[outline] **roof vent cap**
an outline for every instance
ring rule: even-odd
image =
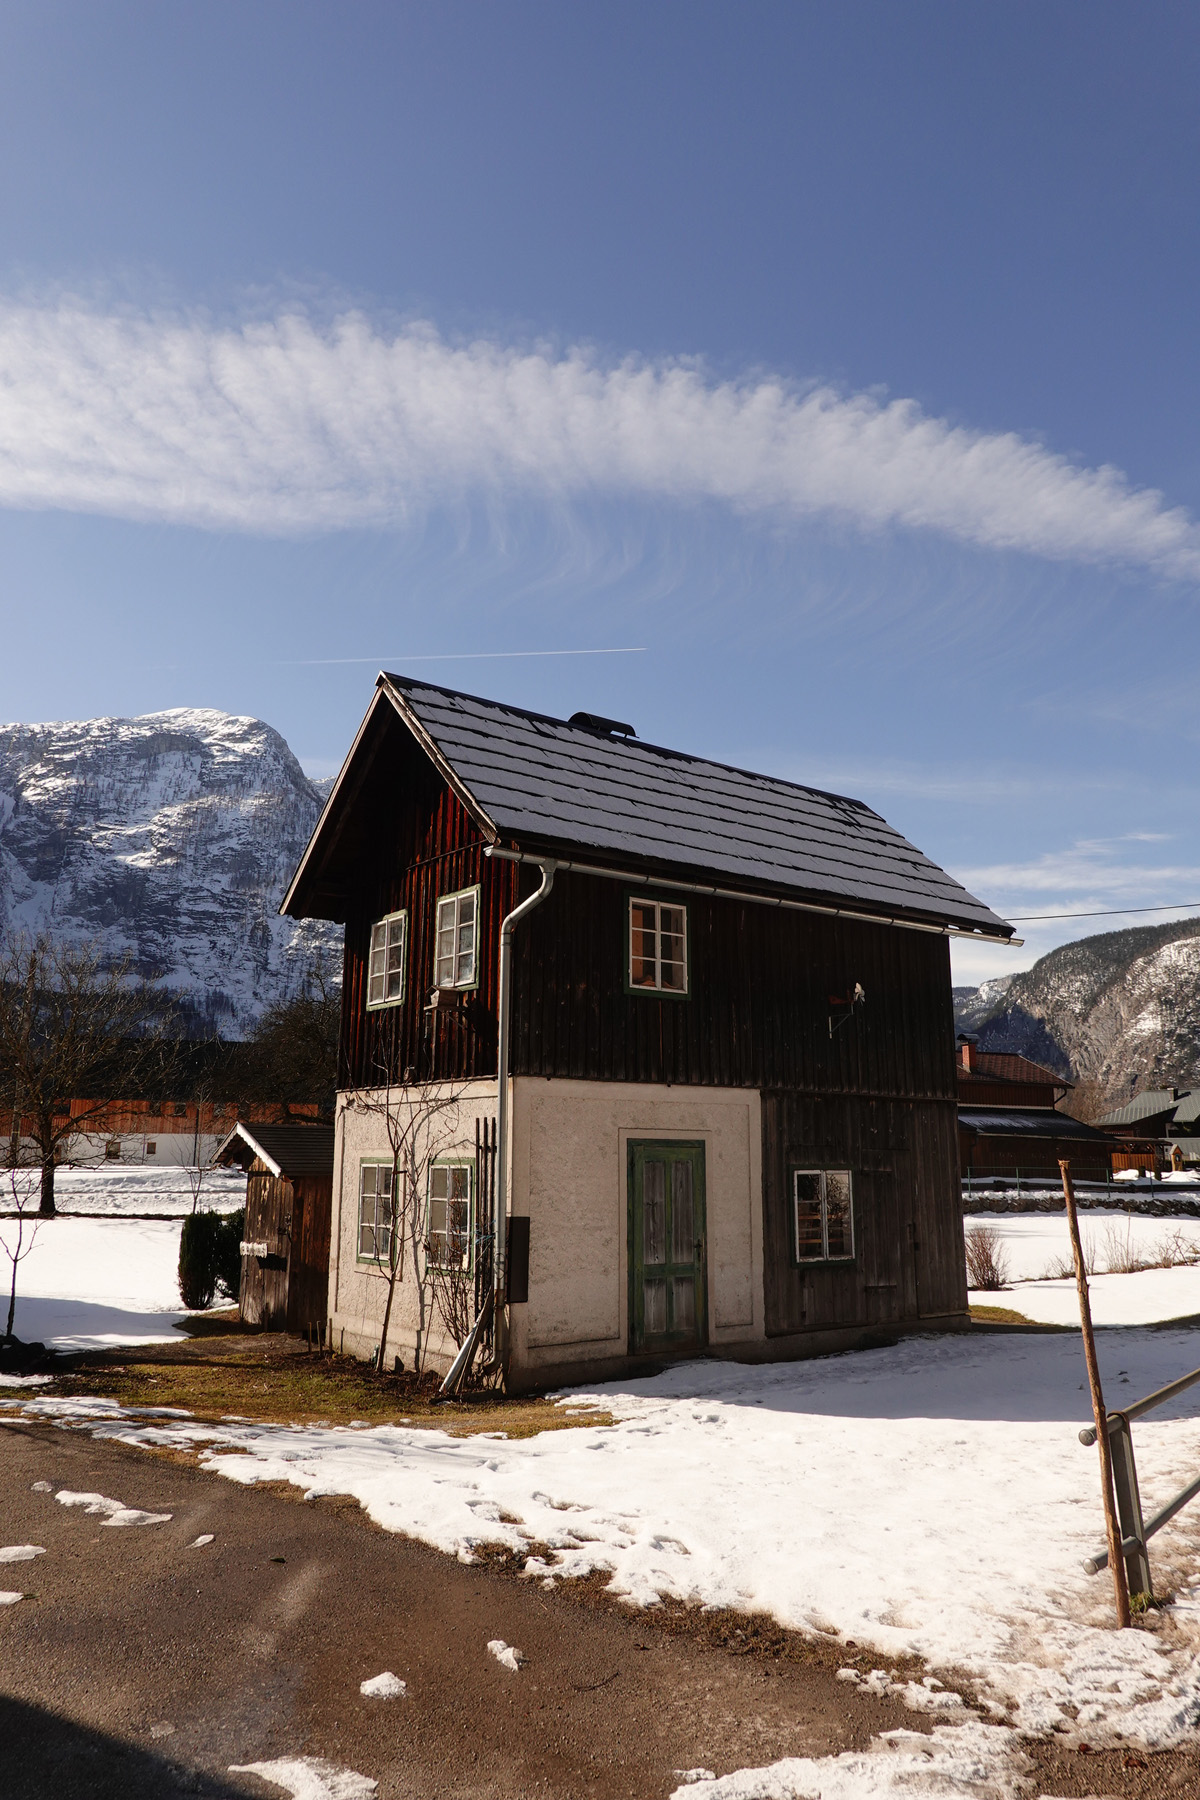
[[[637,733],[632,725],[582,711],[576,711],[569,719],[569,725],[584,727],[597,732],[612,736],[636,737]]]

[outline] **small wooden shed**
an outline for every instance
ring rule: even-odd
[[[298,1332],[322,1327],[326,1321],[332,1199],[334,1130],[323,1124],[252,1125],[240,1121],[222,1142],[214,1158],[220,1165],[244,1167],[248,1175],[241,1272],[240,1313],[245,1323]]]

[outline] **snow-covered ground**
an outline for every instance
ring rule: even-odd
[[[192,1212],[197,1171],[179,1167],[133,1168],[106,1165],[90,1168],[61,1168],[55,1175],[56,1206],[61,1212],[114,1216],[144,1214],[167,1215],[180,1218]],[[199,1203],[203,1208],[223,1212],[235,1211],[245,1203],[246,1176],[241,1170],[204,1170],[199,1187]],[[37,1171],[17,1171],[16,1178],[36,1202],[40,1178]],[[0,1214],[13,1209],[8,1170],[0,1176]]]
[[[198,1447],[205,1465],[239,1483],[286,1479],[308,1494],[353,1494],[376,1522],[468,1560],[482,1544],[501,1543],[523,1558],[528,1577],[552,1583],[602,1569],[613,1592],[640,1606],[669,1595],[694,1603],[766,1611],[791,1628],[832,1634],[885,1654],[917,1653],[944,1676],[961,1669],[1008,1722],[1039,1733],[1057,1725],[1097,1743],[1117,1732],[1161,1746],[1189,1737],[1200,1722],[1200,1504],[1186,1510],[1153,1541],[1152,1560],[1159,1594],[1177,1596],[1154,1630],[1111,1631],[1109,1582],[1081,1568],[1103,1539],[1096,1456],[1077,1441],[1089,1409],[1079,1337],[1074,1335],[911,1339],[893,1348],[766,1368],[706,1361],[564,1397],[565,1408],[606,1407],[619,1422],[509,1441],[502,1434],[462,1439],[415,1428],[321,1428],[139,1416],[105,1401],[61,1401],[34,1390],[6,1403],[135,1444]],[[1160,1330],[1101,1333],[1100,1352],[1111,1401],[1144,1393],[1200,1362],[1200,1332]],[[1144,1503],[1154,1508],[1200,1469],[1200,1392],[1194,1391],[1135,1430]]]
[[[1081,1240],[1089,1267],[1097,1271],[1089,1281],[1092,1316],[1097,1326],[1140,1325],[1200,1315],[1200,1219],[1130,1216],[1124,1211],[1080,1210]],[[1065,1214],[998,1214],[975,1214],[965,1221],[966,1229],[990,1228],[998,1235],[1007,1259],[1010,1282],[999,1292],[972,1291],[971,1303],[1010,1308],[1039,1323],[1079,1325],[1079,1305],[1073,1274],[1054,1280],[1044,1279],[1051,1268],[1071,1268],[1071,1250]],[[1107,1272],[1113,1264],[1131,1260],[1152,1261],[1167,1256],[1196,1255],[1197,1264],[1145,1270],[1124,1274]]]
[[[39,1341],[67,1350],[173,1341],[175,1324],[190,1315],[181,1306],[177,1278],[181,1225],[178,1221],[111,1218],[56,1218],[40,1224],[31,1252],[19,1263],[15,1334],[28,1342]],[[11,1263],[0,1253],[0,1278],[4,1301],[0,1330],[6,1317]],[[13,1240],[15,1221],[0,1219],[0,1239]]]

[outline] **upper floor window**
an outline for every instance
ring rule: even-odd
[[[797,1263],[852,1259],[854,1254],[851,1173],[844,1170],[798,1170],[793,1170],[793,1253]]]
[[[370,944],[367,1003],[369,1007],[382,1006],[402,1000],[404,995],[407,928],[407,912],[401,911],[376,922],[372,927]]]
[[[629,985],[633,989],[682,995],[687,993],[687,909],[683,904],[631,898],[629,904]]]
[[[465,988],[475,986],[477,979],[477,951],[479,896],[478,886],[443,897],[437,903],[437,918],[435,983],[438,988]]]

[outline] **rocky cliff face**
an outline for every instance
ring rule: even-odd
[[[323,796],[306,777],[282,736],[260,721],[207,710],[178,709],[140,717],[0,728],[0,926],[95,943],[104,955],[123,959],[182,998],[197,1028],[242,1036],[267,1006],[296,993],[315,948],[325,947],[340,973],[340,928],[281,919],[277,907],[319,813]]]
[[[1091,1084],[1116,1105],[1146,1087],[1200,1085],[1200,920],[1142,927],[1086,938],[1051,951],[1029,970],[1006,979],[1002,992],[985,994],[1000,984],[988,983],[978,990],[956,990],[956,1011],[961,1027],[977,1032],[983,1049],[1019,1051],[1079,1082]]]

